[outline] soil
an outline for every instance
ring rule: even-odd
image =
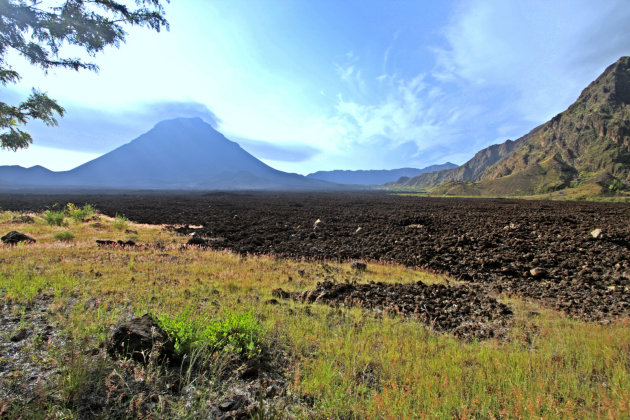
[[[107,215],[123,214],[135,222],[178,225],[172,228],[183,234],[195,234],[205,239],[203,246],[216,249],[228,249],[245,254],[269,254],[296,259],[385,261],[431,270],[474,285],[485,292],[513,294],[541,301],[548,306],[587,320],[605,320],[630,315],[630,204],[616,203],[531,201],[512,199],[476,199],[432,198],[366,193],[325,194],[199,193],[130,193],[102,195],[84,193],[80,195],[0,194],[0,207],[7,210],[39,211],[55,203],[91,203]],[[596,228],[601,230],[598,235],[591,234]]]

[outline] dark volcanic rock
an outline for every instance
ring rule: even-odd
[[[135,318],[117,327],[107,345],[107,350],[111,357],[130,357],[140,362],[144,363],[148,362],[152,352],[157,352],[158,359],[167,359],[172,361],[174,358],[174,344],[169,338],[167,334],[158,324],[151,314],[146,314],[141,317]]]
[[[187,241],[187,245],[192,245],[196,246],[205,247],[209,246],[209,244],[207,240],[202,237],[198,235],[194,235]]]
[[[379,283],[336,283],[325,281],[318,283],[314,290],[302,292],[287,292],[280,289],[274,291],[274,295],[280,297],[288,296],[296,300],[308,303],[324,303],[334,305],[356,306],[381,312],[401,315],[417,319],[438,331],[450,332],[460,338],[489,338],[503,335],[513,314],[509,307],[486,295],[480,290],[467,285],[457,286],[448,286],[440,284],[427,285],[421,282],[411,284]]]
[[[197,194],[161,194],[157,195],[135,194],[102,197],[98,195],[68,195],[64,200],[93,203],[108,216],[123,213],[132,220],[142,223],[203,226],[194,230],[207,239],[211,249],[228,249],[241,254],[263,254],[299,260],[377,261],[421,268],[473,283],[484,290],[529,298],[586,320],[607,320],[630,315],[630,206],[626,203],[568,202],[533,200],[432,198],[365,193],[327,194],[237,194],[219,193]],[[39,211],[60,200],[59,195],[39,196],[0,194],[0,208],[17,211]],[[548,273],[545,277],[534,279],[529,271],[533,268],[542,268]],[[325,220],[327,227],[313,232],[314,218]],[[594,239],[590,233],[595,227],[602,230],[601,238]],[[361,235],[354,234],[358,226],[362,227]]]
[[[351,268],[352,268],[358,271],[365,271],[367,268],[367,264],[364,262],[359,261],[355,261],[350,264]]]
[[[21,242],[34,243],[37,241],[33,238],[20,232],[14,231],[10,231],[0,239],[3,243],[10,244],[16,244]]]

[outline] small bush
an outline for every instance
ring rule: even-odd
[[[54,226],[64,226],[68,223],[65,220],[65,212],[63,211],[46,210],[44,217],[45,222],[49,225]]]
[[[124,215],[120,215],[117,213],[115,218],[111,223],[112,227],[118,230],[121,230],[126,229],[128,220]]]
[[[624,183],[618,179],[614,179],[612,183],[609,186],[609,190],[611,191],[618,192],[624,189]]]
[[[66,208],[66,212],[74,221],[78,222],[82,222],[94,216],[96,212],[95,208],[91,204],[86,204],[81,208],[72,203],[68,203]]]
[[[175,347],[177,355],[189,354],[198,349],[207,348],[211,353],[222,352],[229,352],[248,357],[258,353],[263,333],[263,327],[251,311],[244,313],[227,313],[224,320],[211,322],[192,317],[192,310],[189,306],[177,316],[173,318],[165,316],[159,318],[159,324],[169,335],[175,343]]]
[[[75,237],[75,235],[70,231],[62,231],[54,234],[54,238],[59,241],[65,242],[72,241]]]

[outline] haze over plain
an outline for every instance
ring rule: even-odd
[[[630,54],[630,32],[626,28],[630,12],[625,2],[612,0],[597,4],[585,1],[534,2],[494,2],[473,0],[424,4],[412,2],[262,2],[174,2],[166,7],[172,30],[158,34],[144,30],[131,31],[127,44],[93,59],[102,68],[98,74],[57,70],[45,76],[16,57],[12,60],[24,78],[19,85],[2,89],[7,98],[24,98],[32,85],[46,91],[68,109],[68,114],[55,129],[31,123],[35,144],[23,152],[0,151],[0,164],[42,165],[54,170],[69,169],[134,139],[163,118],[200,116],[258,158],[277,169],[305,174],[316,170],[421,167],[448,161],[461,164],[482,148],[509,138],[515,139],[565,109],[591,81],[620,56]]]

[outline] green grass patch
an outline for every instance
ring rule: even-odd
[[[251,311],[245,312],[227,312],[223,320],[209,321],[201,317],[194,317],[192,307],[188,307],[175,317],[161,316],[158,322],[174,341],[176,353],[180,355],[189,354],[198,349],[206,349],[212,353],[219,352],[229,352],[247,356],[251,356],[257,353],[263,336],[263,327]]]
[[[91,218],[96,214],[96,210],[93,206],[89,204],[85,204],[83,207],[79,207],[72,203],[68,203],[66,207],[66,214],[76,222],[83,222]]]
[[[111,226],[115,229],[120,230],[126,229],[128,226],[128,219],[124,215],[120,215],[117,213],[115,217],[111,222]]]
[[[65,242],[69,242],[73,240],[74,240],[75,236],[71,231],[62,231],[54,233],[53,237],[58,241]]]
[[[67,222],[64,217],[66,216],[65,211],[47,210],[44,214],[44,219],[47,224],[51,226],[67,226]]]

